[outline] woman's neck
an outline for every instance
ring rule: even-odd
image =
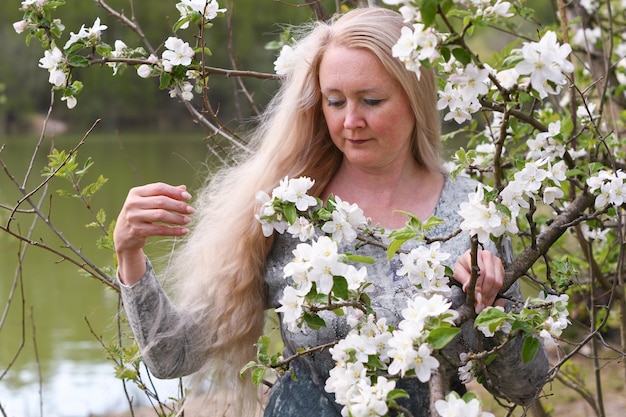
[[[356,204],[363,209],[365,216],[372,219],[373,224],[378,224],[382,227],[396,229],[404,226],[407,220],[406,215],[396,212],[400,210],[408,212],[423,220],[431,216],[438,202],[444,183],[444,176],[439,172],[430,171],[416,164],[407,168],[377,172],[368,171],[342,164],[338,171],[324,191],[323,196],[331,194],[337,195],[343,200]]]

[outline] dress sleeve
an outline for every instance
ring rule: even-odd
[[[198,354],[192,354],[192,340],[190,336],[194,334],[193,322],[182,317],[170,300],[158,281],[150,261],[146,258],[146,272],[142,279],[131,286],[120,284],[123,304],[130,326],[142,352],[142,357],[150,372],[156,377],[161,379],[178,378],[192,373],[200,369],[204,361]]]

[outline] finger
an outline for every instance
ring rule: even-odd
[[[506,308],[506,300],[502,298],[499,298],[495,300],[493,305],[497,307]]]
[[[189,232],[185,226],[192,220],[187,215],[196,211],[185,201],[191,198],[184,185],[178,186],[173,186],[163,183],[155,183],[136,187],[130,190],[118,217],[114,233],[114,242],[117,251],[135,251],[145,245],[147,238],[154,236],[182,236]]]
[[[461,284],[463,291],[466,291],[468,283],[469,283],[471,277],[469,272],[461,265],[457,264],[454,269],[454,271],[453,276],[455,280]]]
[[[183,200],[189,200],[192,196],[188,193],[185,185],[174,186],[163,182],[157,182],[132,188],[128,194],[135,194],[142,197],[145,197],[161,195],[167,196],[174,199]]]
[[[471,263],[470,258],[469,251],[467,251],[460,256],[454,266],[453,275],[454,279],[461,284],[464,291],[466,291],[468,283],[470,282],[471,276]]]
[[[482,297],[483,304],[486,306],[492,305],[496,298],[502,286],[503,280],[503,269],[499,258],[488,251],[481,251],[479,259],[479,265],[481,269],[481,273],[479,279],[480,290]]]
[[[136,208],[143,209],[161,209],[173,211],[184,214],[191,214],[195,212],[194,208],[186,202],[192,196],[186,191],[186,187],[182,186],[173,187],[163,183],[157,183],[132,189],[124,205],[130,209]]]
[[[172,198],[168,196],[160,195],[154,196],[142,197],[129,201],[127,204],[130,210],[161,210],[178,213],[183,215],[192,214],[196,211],[193,207],[184,201]]]
[[[162,236],[163,237],[173,237],[186,235],[189,231],[186,227],[182,226],[158,223],[159,224],[151,223],[140,223],[135,225],[129,232],[128,235],[131,239],[138,240],[144,240],[150,237]]]

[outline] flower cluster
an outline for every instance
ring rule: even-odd
[[[435,242],[427,246],[419,246],[413,249],[408,253],[400,253],[399,257],[403,266],[397,270],[397,275],[406,276],[407,280],[418,289],[426,293],[435,293],[448,294],[450,291],[449,280],[445,273],[445,267],[441,262],[449,258],[450,254],[442,252],[440,242]]]
[[[281,306],[275,310],[283,315],[283,322],[292,331],[301,326],[305,307],[310,307],[316,303],[314,302],[307,306],[307,296],[313,292],[330,296],[336,280],[340,277],[345,281],[347,291],[343,294],[359,291],[367,281],[367,271],[365,267],[358,269],[354,266],[346,263],[347,259],[339,254],[337,242],[326,236],[320,236],[317,240],[313,240],[312,244],[300,243],[293,252],[294,259],[284,267],[284,277],[293,279],[293,285],[286,287],[280,302]],[[348,298],[339,291],[335,291],[332,295],[334,301]],[[344,312],[351,313],[346,307],[342,307]]]
[[[417,23],[413,25],[413,29],[404,26],[401,31],[401,36],[392,49],[392,54],[402,62],[408,70],[415,72],[419,79],[421,67],[425,64],[429,65],[439,58],[440,54],[437,48],[440,36],[432,27],[426,27],[421,23]]]
[[[349,334],[329,350],[336,365],[330,372],[325,387],[326,392],[335,394],[336,401],[343,406],[342,416],[384,416],[388,413],[387,396],[395,387],[395,381],[379,376],[374,376],[367,370],[375,363],[375,370],[386,371],[390,376],[397,377],[414,376],[424,383],[430,380],[432,372],[439,367],[439,362],[433,355],[433,345],[445,344],[432,335],[431,331],[436,328],[447,328],[452,331],[448,336],[456,334],[458,330],[450,327],[457,314],[454,310],[450,310],[450,303],[440,293],[427,298],[421,293],[407,300],[407,306],[402,312],[403,319],[395,330],[388,326],[385,319],[376,320],[373,315],[368,316],[366,321],[351,330]]]
[[[160,60],[153,54],[147,55],[143,48],[130,48],[122,40],[116,40],[114,49],[102,41],[102,34],[107,28],[97,17],[91,27],[82,26],[77,33],[71,32],[69,37],[62,50],[57,47],[52,37],[59,37],[65,28],[58,19],[51,20],[46,16],[64,1],[36,0],[26,0],[21,3],[21,8],[24,12],[24,19],[13,24],[14,30],[18,33],[29,31],[29,36],[36,35],[46,50],[39,66],[50,71],[49,81],[58,89],[64,89],[62,100],[66,100],[69,108],[73,108],[77,104],[76,96],[82,88],[82,84],[78,82],[71,83],[70,76],[72,67],[89,66],[89,58],[78,54],[85,49],[99,53],[113,70],[114,75],[126,65],[122,59],[140,59],[145,62],[137,66],[137,74],[142,78],[159,75],[161,79],[161,86],[170,88],[170,97],[180,96],[184,101],[191,101],[195,90],[201,90],[201,86],[194,86],[194,82],[200,79],[198,72],[188,68],[192,66],[196,51],[186,42],[175,36],[169,37],[164,43],[165,49]],[[207,24],[226,9],[220,9],[217,0],[182,0],[176,6],[181,16],[174,26],[174,30],[189,28],[191,22]],[[183,70],[177,71],[180,66]]]
[[[396,329],[388,326],[384,318],[379,320],[369,306],[361,301],[361,295],[367,290],[368,282],[367,268],[350,265],[351,257],[339,252],[339,243],[354,243],[358,232],[366,226],[366,220],[360,207],[332,196],[323,208],[317,200],[307,194],[315,182],[307,177],[293,179],[284,178],[270,196],[263,192],[257,193],[257,200],[262,204],[256,217],[262,226],[264,235],[269,236],[275,231],[282,233],[289,232],[293,237],[310,243],[299,243],[293,251],[293,259],[284,268],[284,278],[290,280],[292,284],[285,287],[277,312],[281,314],[283,322],[291,332],[304,325],[324,326],[323,320],[311,322],[310,318],[316,311],[327,310],[336,312],[341,310],[352,330],[330,350],[336,364],[326,382],[325,390],[334,394],[337,402],[343,406],[342,416],[382,416],[388,414],[390,397],[406,395],[395,391],[395,379],[413,376],[423,382],[428,381],[439,364],[433,353],[434,349],[441,348],[458,333],[459,329],[452,326],[457,315],[444,295],[450,291],[442,262],[449,258],[449,254],[443,253],[439,241],[398,255],[402,266],[396,271],[415,287],[418,292],[406,300],[406,306],[402,311],[403,319]],[[326,235],[315,237],[322,232]]]
[[[342,200],[339,196],[335,196],[328,201],[334,208],[331,214],[331,219],[325,222],[321,230],[332,236],[332,239],[340,243],[352,243],[357,237],[357,231],[366,226],[367,220],[363,213],[362,209],[355,204],[351,204]]]
[[[67,76],[67,68],[65,55],[63,53],[59,48],[55,47],[53,49],[44,51],[44,57],[39,60],[39,67],[49,70],[49,82],[56,87],[60,87],[66,84]]]
[[[460,398],[454,391],[447,396],[445,400],[437,400],[435,403],[435,408],[441,417],[495,417],[492,413],[482,411],[480,401],[476,398],[471,398],[467,400]]]
[[[256,217],[261,224],[264,236],[268,237],[272,235],[274,230],[281,234],[285,232],[290,225],[288,220],[289,212],[292,212],[294,216],[291,223],[294,223],[295,217],[294,209],[305,211],[318,204],[318,200],[307,194],[308,190],[314,185],[314,180],[307,177],[303,177],[292,179],[285,177],[273,191],[271,197],[266,193],[260,190],[256,195],[256,200],[262,204]],[[301,224],[300,228],[308,228]]]
[[[220,9],[219,5],[217,0],[181,0],[176,6],[176,7],[180,14],[180,18],[178,22],[178,27],[181,29],[187,29],[190,22],[197,22],[203,19],[206,21],[210,21],[216,18],[221,13],[225,12],[226,9]]]
[[[514,216],[506,211],[501,209],[494,201],[490,201],[485,205],[485,186],[479,184],[476,191],[468,196],[468,201],[461,203],[459,213],[463,220],[460,226],[461,229],[468,232],[472,236],[476,235],[478,239],[483,245],[490,241],[490,236],[496,237],[501,236],[507,231],[511,233],[517,233],[517,227]]]
[[[96,18],[93,25],[89,28],[86,28],[85,25],[82,25],[78,33],[70,32],[70,38],[64,46],[64,49],[67,50],[75,44],[80,43],[84,47],[95,47],[100,43],[102,32],[109,27],[100,23],[100,18]]]
[[[525,42],[522,48],[518,51],[521,55],[522,60],[515,65],[515,71],[521,75],[530,75],[530,84],[534,90],[538,93],[540,98],[545,98],[550,94],[555,95],[560,93],[561,89],[567,82],[567,78],[564,73],[571,73],[574,69],[573,65],[568,59],[572,47],[568,44],[559,45],[557,41],[556,33],[548,30],[538,42]]]
[[[528,161],[523,168],[514,174],[514,177],[499,194],[499,205],[494,201],[486,201],[485,189],[491,191],[487,186],[479,185],[477,191],[469,195],[468,201],[461,204],[459,213],[463,219],[460,227],[472,235],[476,235],[479,241],[484,244],[488,242],[491,236],[496,237],[502,236],[506,232],[514,234],[518,232],[516,220],[522,209],[530,209],[530,201],[535,201],[540,194],[544,204],[551,204],[564,195],[560,185],[566,179],[567,165],[562,159],[553,164],[550,158]]]
[[[567,308],[569,299],[568,294],[554,295],[551,294],[545,295],[542,291],[538,298],[531,298],[527,300],[526,307],[530,307],[541,313],[541,317],[543,321],[539,335],[543,339],[545,344],[555,344],[554,337],[560,336],[562,332],[570,323],[568,319],[569,313]]]
[[[501,87],[510,89],[517,85],[522,86],[531,86],[538,94],[540,98],[544,98],[549,94],[558,94],[567,80],[564,74],[573,71],[573,65],[567,59],[572,48],[567,44],[559,45],[554,32],[547,31],[539,42],[526,42],[521,49],[513,51],[512,58],[518,61],[514,68],[495,71],[485,65],[478,66],[471,62],[471,57],[453,54],[459,49],[452,49],[452,54],[446,53],[445,62],[441,62],[441,72],[448,75],[444,88],[439,91],[439,100],[437,104],[439,110],[447,109],[444,120],[453,120],[459,124],[472,120],[473,114],[481,109],[480,99],[494,89],[490,77],[495,77]],[[433,26],[424,24],[423,15],[417,8],[415,2],[408,0],[385,0],[386,4],[401,6],[400,11],[407,22],[414,22],[412,28],[404,27],[396,44],[393,48],[393,55],[403,62],[407,69],[415,72],[419,78],[421,67],[430,66],[440,59],[442,48],[449,51],[446,41],[451,35],[437,31]],[[511,11],[511,3],[499,0],[454,0],[476,19],[507,19],[515,15]]]
[[[488,93],[491,83],[489,79],[490,70],[485,68],[481,69],[470,63],[466,67],[454,66],[458,69],[449,76],[448,82],[443,91],[439,91],[439,99],[436,107],[440,110],[450,109],[444,117],[445,121],[453,119],[459,124],[472,119],[471,115],[481,109],[480,98]]]
[[[21,2],[20,10],[24,12],[24,19],[13,23],[14,30],[19,34],[28,30],[32,34],[43,28],[38,23],[41,16],[46,15],[46,9],[54,10],[61,2],[53,4],[47,0],[25,0]],[[57,34],[63,31],[64,27],[61,23],[59,19],[55,19],[47,22],[51,33]]]
[[[599,190],[600,192],[595,201],[595,206],[598,210],[604,208],[608,205],[621,206],[626,200],[626,173],[620,170],[613,172],[602,170],[597,175],[589,177],[587,180],[587,184],[591,192],[595,192]]]
[[[279,55],[274,62],[274,70],[277,75],[286,75],[290,73],[301,58],[297,52],[297,48],[295,48],[289,45],[283,45],[279,54]]]

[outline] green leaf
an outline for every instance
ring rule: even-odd
[[[422,22],[426,28],[433,24],[436,17],[438,4],[438,0],[424,0],[424,1],[420,9],[422,20]]]
[[[435,226],[442,224],[446,223],[445,222],[444,220],[436,217],[431,215],[423,225],[423,227],[427,230],[428,230]]]
[[[262,354],[267,354],[271,341],[270,337],[266,335],[262,335],[258,340],[257,345],[257,355]]]
[[[206,55],[207,56],[212,56],[212,52],[209,48],[205,46],[205,47],[196,48],[195,47],[194,52],[198,53],[202,53]]]
[[[495,308],[490,308],[482,311],[476,318],[474,322],[474,327],[487,327],[492,333],[499,326],[503,323],[508,316],[507,314],[499,309]]]
[[[90,184],[84,188],[81,192],[81,197],[85,198],[86,199],[90,199],[97,191],[101,189],[108,180],[108,179],[101,175],[100,175],[97,180],[96,182]]]
[[[316,211],[315,212],[316,216],[320,219],[324,221],[328,221],[332,219],[332,212],[328,210],[325,208],[321,208]]]
[[[96,46],[96,51],[100,56],[105,57],[109,57],[111,54],[112,49],[111,46],[105,43],[101,43]]]
[[[166,72],[162,72],[160,76],[160,81],[159,88],[161,89],[165,89],[169,87],[172,81],[172,76],[170,73]]]
[[[418,235],[415,229],[407,226],[400,229],[393,230],[389,235],[390,240],[391,239],[398,239],[406,241],[414,238]]]
[[[181,29],[181,28],[185,23],[189,23],[191,19],[189,18],[191,17],[187,16],[185,17],[180,19],[173,25],[172,30],[174,32],[176,32]]]
[[[265,375],[266,369],[261,367],[260,368],[256,368],[252,373],[252,381],[254,385],[258,387],[262,382]]]
[[[366,264],[373,264],[376,262],[374,258],[371,257],[347,253],[343,255],[345,255],[346,259],[350,262]]]
[[[428,334],[427,340],[431,345],[435,349],[440,349],[446,346],[461,330],[461,329],[454,327],[441,327],[433,330]]]
[[[283,212],[289,224],[293,225],[296,221],[298,216],[297,217],[297,212],[296,208],[295,203],[289,203],[284,206]]]
[[[78,55],[72,55],[69,60],[69,65],[75,67],[86,67],[89,65],[89,61],[85,57]]]
[[[464,65],[468,65],[472,60],[471,56],[469,52],[462,48],[454,48],[452,51],[453,56],[461,63]]]
[[[344,300],[348,300],[350,296],[348,288],[348,283],[345,277],[341,276],[333,276],[333,282],[332,293],[338,298]]]
[[[389,392],[387,396],[387,400],[394,400],[404,398],[409,398],[409,396],[406,390],[400,389],[394,389]]]
[[[391,242],[387,250],[387,253],[388,259],[391,259],[393,256],[402,245],[403,244],[410,239],[396,239]]]
[[[106,214],[105,210],[101,208],[97,213],[96,215],[96,219],[99,223],[104,224],[106,221]]]
[[[359,298],[359,302],[367,306],[370,306],[371,304],[371,299],[368,294],[362,293]]]
[[[442,58],[444,62],[448,62],[450,60],[451,54],[450,50],[448,47],[442,46],[440,49],[440,51]]]
[[[259,365],[254,361],[249,361],[240,371],[240,377],[243,378],[245,377],[245,373],[250,369],[257,367]]]
[[[533,360],[539,349],[540,345],[540,341],[535,337],[529,337],[525,338],[522,350],[522,359],[523,363],[527,363]]]
[[[303,317],[304,320],[307,325],[313,330],[318,330],[323,327],[327,327],[325,322],[319,315],[310,313],[308,312],[304,312]]]

